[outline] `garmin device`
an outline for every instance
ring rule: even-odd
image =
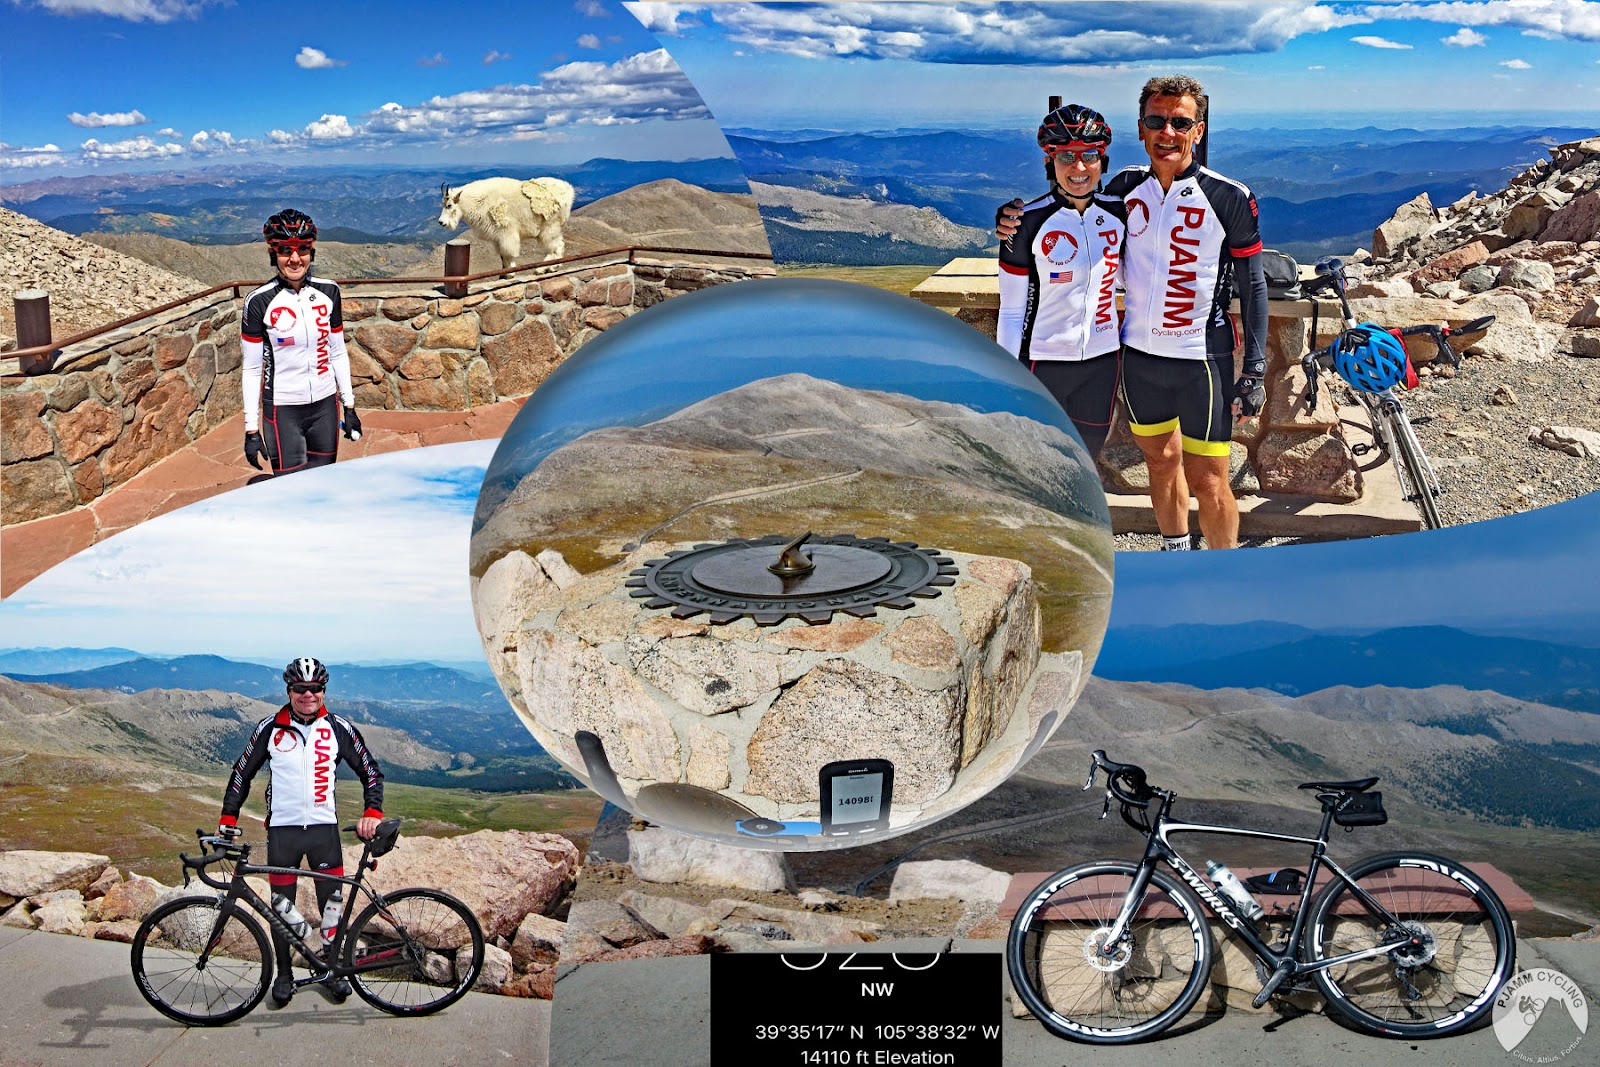
[[[857,760],[837,761],[824,765],[819,772],[822,834],[835,836],[887,829],[893,785],[893,764],[887,759],[867,758]]]

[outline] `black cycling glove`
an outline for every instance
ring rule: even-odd
[[[263,470],[259,460],[267,455],[262,437],[259,431],[247,431],[244,440],[244,455],[251,466],[258,470]]]
[[[355,409],[346,406],[343,411],[342,424],[343,434],[347,440],[356,441],[361,438],[362,426]]]
[[[1262,377],[1243,373],[1234,385],[1235,406],[1238,416],[1242,418],[1252,417],[1260,413],[1264,405],[1266,396]]]

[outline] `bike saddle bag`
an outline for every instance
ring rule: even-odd
[[[1300,300],[1303,295],[1298,262],[1292,257],[1273,249],[1263,249],[1259,252],[1267,287],[1268,300]]]
[[[1349,793],[1335,803],[1333,821],[1340,825],[1349,827],[1382,825],[1387,822],[1387,814],[1383,806],[1381,791]]]
[[[1271,873],[1251,876],[1243,880],[1243,885],[1253,893],[1272,895],[1298,895],[1303,889],[1306,876],[1304,871],[1293,868],[1285,868]]]

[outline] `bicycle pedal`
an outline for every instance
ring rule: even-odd
[[[1357,457],[1363,456],[1367,453],[1374,450],[1374,446],[1363,443],[1358,443],[1350,446],[1351,454]]]

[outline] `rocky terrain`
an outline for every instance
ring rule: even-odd
[[[4,278],[4,293],[0,300],[0,352],[16,348],[11,294],[21,289],[42,289],[50,292],[53,339],[59,340],[204,289],[209,284],[121,252],[83,241],[10,210],[0,209],[0,278]]]
[[[579,851],[572,842],[556,834],[483,831],[448,839],[403,836],[367,883],[382,892],[419,885],[441,889],[467,904],[480,921],[486,940],[484,962],[474,989],[514,996],[551,998],[565,927],[564,919],[579,866]],[[132,872],[122,873],[106,856],[87,853],[16,850],[0,853],[0,925],[58,934],[130,943],[144,916],[169,899],[204,891],[202,887],[169,887],[152,878]],[[318,914],[311,879],[301,879],[296,908],[306,917]],[[362,850],[347,844],[345,867],[354,871]],[[254,888],[265,898],[268,889],[262,880]]]
[[[1472,346],[1460,368],[1422,366],[1423,386],[1405,401],[1424,445],[1447,486],[1439,506],[1444,519],[1453,523],[1490,518],[1600,490],[1600,140],[1600,136],[1549,148],[1550,157],[1513,178],[1506,188],[1489,196],[1472,195],[1436,208],[1424,194],[1402,206],[1374,232],[1371,255],[1355,254],[1366,270],[1352,297],[1388,297],[1390,301],[1372,308],[1385,325],[1465,320],[1489,312],[1499,317],[1485,338]],[[1412,350],[1415,359],[1431,358],[1432,352]]]
[[[975,254],[993,242],[988,230],[951,221],[934,208],[881,202],[861,197],[835,196],[796,187],[751,182],[751,189],[762,210],[776,254],[781,261],[795,260],[796,256],[782,254],[793,245],[803,245],[809,250],[804,257],[816,259],[818,247],[825,248],[827,236],[853,250],[859,246],[876,246],[877,262],[923,262],[930,253],[945,258],[960,252]],[[798,243],[787,238],[792,231],[806,231],[806,240]],[[836,259],[841,249],[834,249]]]

